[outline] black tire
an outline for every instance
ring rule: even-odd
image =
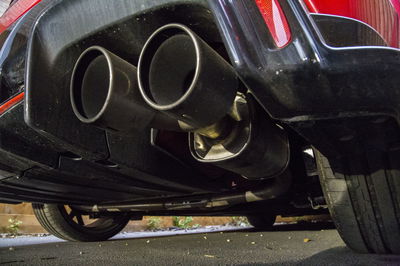
[[[374,152],[366,150],[357,155],[347,156],[339,160],[329,162],[327,158],[315,150],[316,159],[322,187],[328,204],[331,215],[342,238],[351,249],[361,253],[400,254],[400,164],[398,151],[386,151]]]
[[[257,229],[264,230],[271,230],[274,224],[276,219],[276,215],[274,214],[268,213],[264,213],[262,214],[248,215],[247,218],[250,224]]]
[[[51,204],[32,204],[34,213],[40,224],[51,234],[59,238],[70,241],[90,242],[91,241],[104,241],[117,234],[124,228],[131,218],[125,214],[121,214],[111,217],[98,218],[89,224],[85,225],[81,213],[71,208],[69,214],[67,210],[69,208],[63,205]]]

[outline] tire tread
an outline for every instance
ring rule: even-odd
[[[352,174],[343,174],[339,171],[335,172],[330,166],[328,159],[317,151],[315,152],[322,186],[330,209],[331,215],[337,227],[339,233],[347,245],[354,250],[363,253],[372,252],[382,254],[392,253],[395,254],[400,254],[400,229],[399,208],[400,204],[398,191],[399,189],[400,168],[391,167],[390,160],[394,158],[389,152],[375,153],[368,153],[366,152],[358,157],[353,157],[342,159],[339,163],[342,169],[347,169],[344,172]]]

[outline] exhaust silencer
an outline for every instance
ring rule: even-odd
[[[71,81],[70,96],[72,107],[75,114],[80,121],[93,124],[99,127],[116,131],[128,131],[135,128],[139,129],[149,127],[171,129],[178,129],[177,122],[165,115],[149,107],[144,101],[139,91],[137,84],[137,72],[136,67],[100,46],[92,46],[83,52],[77,61],[73,70]]]
[[[139,87],[145,101],[153,108],[165,113],[186,125],[180,123],[181,127],[188,125],[195,129],[207,127],[221,120],[231,110],[238,87],[237,77],[233,69],[223,58],[186,26],[179,24],[169,24],[160,28],[152,34],[144,46],[138,63],[138,77]]]

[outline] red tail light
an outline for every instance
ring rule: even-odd
[[[0,18],[0,34],[19,18],[23,15],[34,6],[40,2],[42,0],[19,0],[8,9]]]
[[[277,47],[281,48],[288,44],[291,39],[291,32],[287,20],[279,3],[277,0],[255,0],[256,3],[273,38]]]

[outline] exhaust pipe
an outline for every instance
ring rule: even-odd
[[[179,24],[168,24],[155,31],[146,42],[140,56],[138,67],[138,76],[139,88],[145,101],[153,108],[163,112],[179,121],[181,128],[189,128],[196,129],[208,127],[222,120],[229,112],[233,104],[238,87],[237,77],[232,67],[223,58],[186,26]]]
[[[231,65],[226,62],[223,58],[186,26],[179,24],[168,24],[155,31],[146,42],[140,56],[138,66],[138,78],[139,88],[145,101],[153,108],[164,113],[177,120],[181,128],[189,132],[189,143],[192,156],[197,160],[203,163],[210,163],[238,174],[249,179],[263,179],[272,178],[280,175],[286,170],[289,160],[289,145],[287,136],[284,130],[278,127],[258,105],[250,94],[245,95],[238,92],[238,78]]]
[[[137,72],[136,67],[100,46],[92,46],[83,52],[77,61],[73,70],[71,81],[70,93],[70,97],[73,110],[77,118],[82,122],[93,124],[99,127],[115,131],[126,131],[148,127],[171,129],[171,130],[178,129],[177,121],[149,107],[144,101],[137,86]]]
[[[289,190],[292,183],[292,176],[290,171],[286,171],[279,177],[275,179],[268,185],[253,190],[230,192],[215,196],[216,195],[205,195],[199,200],[199,195],[192,198],[188,197],[182,198],[167,198],[163,200],[159,198],[148,199],[144,201],[127,202],[120,204],[102,204],[90,206],[75,206],[77,208],[91,212],[138,212],[161,211],[166,210],[170,211],[201,210],[205,211],[213,209],[223,210],[241,204],[264,201],[275,199],[285,194]]]

